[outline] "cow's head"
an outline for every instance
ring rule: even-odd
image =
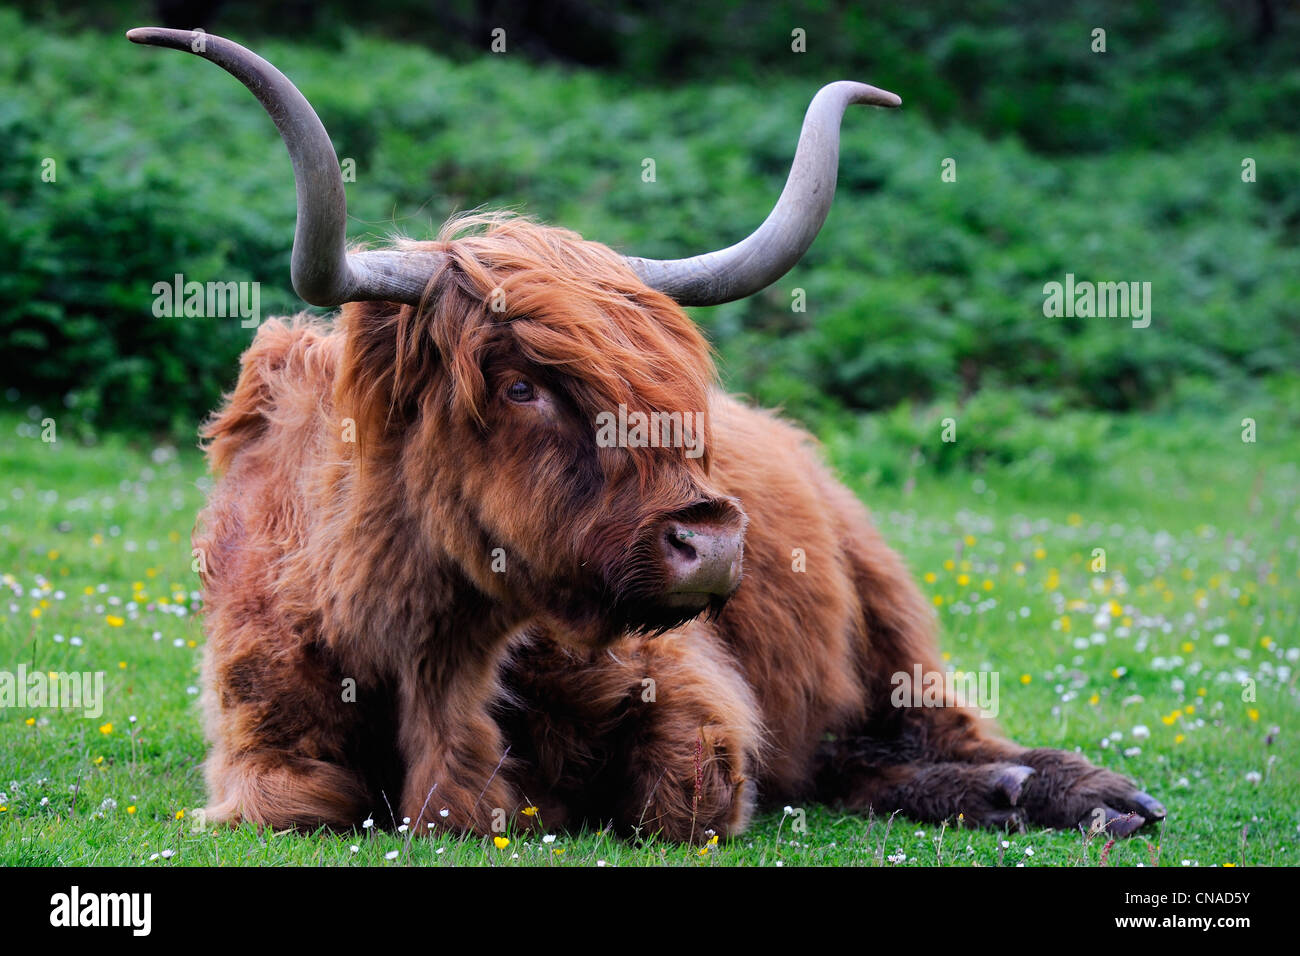
[[[498,215],[464,217],[447,224],[439,241],[403,246],[440,260],[423,307],[378,302],[348,303],[340,319],[347,341],[336,397],[337,414],[355,418],[358,429],[357,453],[365,466],[398,475],[429,540],[485,593],[527,617],[541,617],[557,635],[596,645],[629,630],[662,631],[721,604],[740,583],[745,517],[739,505],[711,484],[707,416],[714,370],[706,341],[674,300],[647,287],[615,252],[568,231]]]
[[[449,223],[435,242],[403,242],[388,250],[348,251],[345,240],[346,205],[338,161],[326,132],[307,101],[276,68],[235,43],[212,35],[144,27],[127,34],[131,40],[199,53],[238,77],[268,109],[290,151],[297,185],[298,217],[292,260],[294,288],[313,305],[346,305],[340,319],[347,342],[335,396],[336,411],[358,423],[358,468],[373,466],[400,487],[433,547],[487,595],[521,613],[548,622],[557,636],[596,646],[630,630],[661,631],[721,605],[740,583],[745,519],[740,503],[721,493],[710,481],[709,410],[714,373],[708,345],[679,306],[715,304],[747,296],[783,276],[809,247],[829,209],[835,185],[840,117],[851,102],[896,107],[898,97],[866,85],[841,81],[822,88],[809,107],[790,176],[776,207],[757,231],[735,246],[689,259],[664,261],[625,257],[567,231],[504,215],[462,217]]]

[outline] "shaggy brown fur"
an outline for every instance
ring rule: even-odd
[[[890,674],[940,668],[930,609],[857,500],[827,472],[803,431],[718,392],[707,343],[676,303],[644,286],[610,249],[512,216],[452,221],[435,243],[408,245],[447,253],[422,309],[381,303],[348,304],[333,329],[305,318],[263,322],[227,405],[206,427],[210,463],[221,477],[197,528],[207,610],[205,682],[210,818],[285,827],[352,826],[374,813],[480,832],[531,803],[547,825],[603,820],[684,841],[742,830],[758,800],[819,799],[936,820],[962,812],[971,823],[1073,826],[1100,807],[1155,815],[1155,804],[1120,777],[1064,752],[1024,749],[998,737],[989,723],[958,707],[896,709],[889,704]],[[664,572],[654,557],[663,520],[676,515],[745,533],[744,582],[729,600],[716,599],[708,613],[663,606]],[[706,411],[707,454],[694,460],[677,448],[598,448],[593,418],[622,404],[639,411]],[[518,404],[505,391],[521,380],[536,386],[537,400]],[[806,554],[806,571],[793,570],[794,548]]]

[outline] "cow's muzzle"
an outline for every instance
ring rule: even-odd
[[[697,605],[702,609],[715,599],[731,597],[739,585],[743,566],[744,532],[743,520],[732,518],[721,521],[690,521],[670,518],[663,522],[659,536],[660,552],[665,570],[666,590],[662,604],[671,607],[691,607]]]

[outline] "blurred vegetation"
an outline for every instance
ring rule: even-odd
[[[561,5],[602,39],[578,50],[583,30],[514,23],[520,5],[449,3],[431,15],[399,2],[358,24],[336,4],[292,4],[274,17],[252,4],[220,4],[208,27],[253,46],[299,84],[357,174],[348,187],[352,237],[428,236],[453,209],[509,206],[635,254],[673,258],[727,245],[756,227],[780,193],[806,103],[822,82],[852,76],[896,91],[906,102],[901,112],[854,109],[845,117],[837,200],[824,230],[802,264],[765,294],[695,314],[719,349],[728,385],[833,434],[898,449],[872,461],[881,481],[901,480],[917,437],[962,408],[964,441],[935,452],[935,467],[1051,458],[1059,467],[1084,469],[1119,425],[1109,413],[1195,411],[1218,416],[1254,401],[1286,418],[1297,404],[1300,361],[1300,156],[1293,138],[1300,120],[1299,16],[1293,5],[1191,3],[1172,13],[1153,3],[1017,4],[760,4],[705,17],[684,4]],[[0,340],[10,401],[60,403],[91,427],[121,426],[187,435],[237,374],[237,356],[251,334],[234,319],[155,318],[151,286],[178,273],[199,281],[261,281],[263,315],[301,309],[287,282],[295,197],[288,158],[266,114],[232,77],[190,56],[127,44],[120,29],[160,19],[147,4],[112,3],[47,19],[0,8]],[[1154,317],[1146,330],[1118,318],[1045,319],[1042,286],[1070,272],[1082,280],[1151,282]],[[486,32],[495,21],[507,26],[511,53],[488,54]],[[809,54],[788,52],[792,27],[807,29]],[[1092,27],[1107,28],[1107,54],[1090,52]],[[941,162],[956,159],[957,182],[941,182]],[[1244,158],[1256,161],[1258,182],[1241,181]],[[642,182],[643,158],[656,160],[656,182]],[[56,161],[57,182],[42,181],[44,159]],[[795,289],[806,291],[806,312],[791,309]]]
[[[504,30],[508,52],[532,61],[593,68],[631,83],[660,87],[710,81],[765,88],[776,78],[802,78],[819,83],[834,77],[859,78],[898,91],[939,125],[966,125],[994,137],[1014,135],[1039,152],[1096,152],[1128,146],[1160,147],[1212,131],[1252,137],[1262,130],[1300,132],[1300,79],[1294,56],[1300,44],[1300,6],[1287,0],[1080,0],[930,0],[922,5],[878,0],[720,0],[703,7],[695,0],[390,0],[359,9],[345,0],[156,0],[103,0],[93,4],[61,4],[52,22],[113,33],[137,24],[195,28],[249,40],[274,37],[342,50],[351,31],[418,44],[461,63],[481,59],[497,30]],[[51,20],[47,0],[18,0],[17,9]],[[1091,37],[1097,27],[1108,34],[1105,57],[1092,53]],[[803,30],[804,54],[792,55],[794,30]]]

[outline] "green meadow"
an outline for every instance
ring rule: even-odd
[[[1131,776],[1170,808],[1164,824],[1108,847],[1105,838],[1074,832],[1001,833],[849,815],[824,807],[777,808],[738,840],[702,849],[598,832],[508,835],[509,841],[394,832],[386,807],[374,807],[375,826],[350,834],[288,834],[203,827],[202,739],[196,707],[203,635],[187,537],[208,480],[196,450],[108,437],[95,445],[42,441],[39,421],[0,418],[0,464],[8,480],[0,506],[0,662],[42,672],[105,672],[104,713],[94,717],[47,707],[4,707],[0,714],[0,863],[10,865],[685,865],[1294,865],[1300,838],[1300,779],[1297,774],[1300,574],[1296,544],[1300,473],[1273,442],[1243,443],[1235,422],[1156,421],[1104,443],[1111,456],[1084,484],[1058,473],[1042,482],[1005,466],[936,477],[923,470],[893,486],[872,483],[863,465],[873,450],[841,435],[828,436],[827,450],[847,480],[856,485],[932,600],[942,623],[944,658],[954,668],[997,672],[1000,726],[1024,743],[1081,749],[1091,760]]]

